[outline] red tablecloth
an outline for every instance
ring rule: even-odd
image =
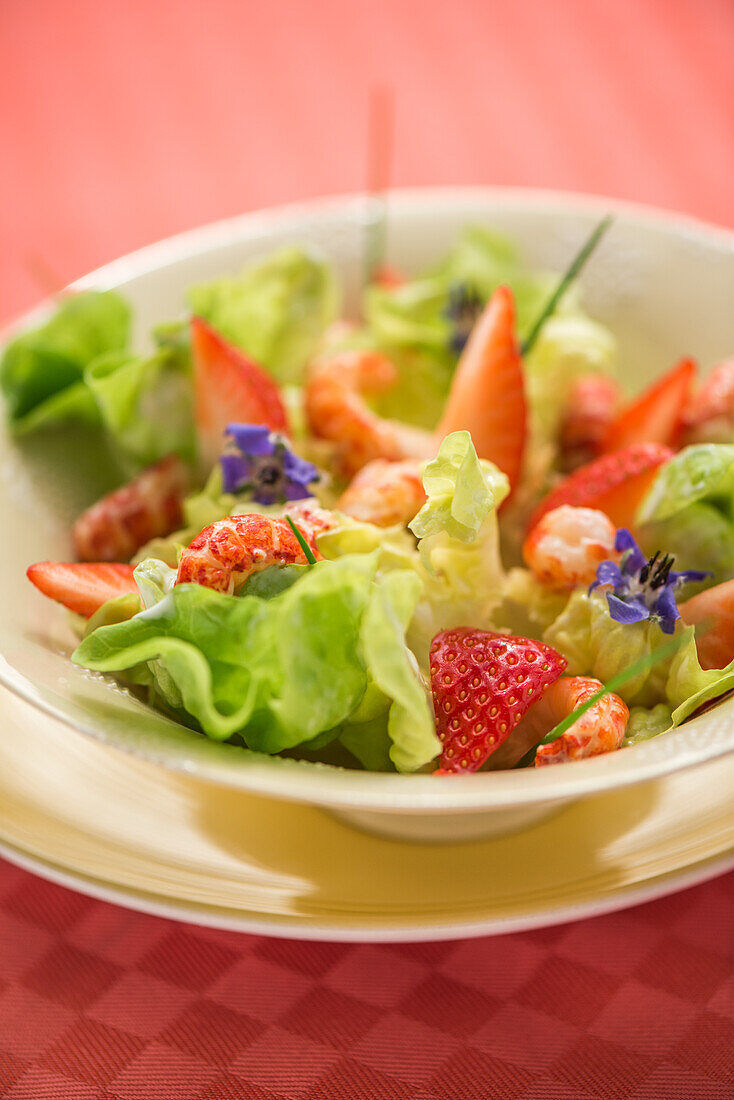
[[[55,274],[64,282],[125,251],[188,226],[274,202],[360,188],[365,176],[366,88],[375,80],[393,84],[398,103],[395,184],[496,182],[587,190],[664,205],[734,226],[734,6],[730,0],[527,0],[436,3],[432,0],[181,1],[5,0],[0,5],[0,316],[8,317],[36,301]],[[0,1097],[16,1100],[231,1100],[420,1098],[563,1100],[682,1098],[720,1100],[734,1096],[733,876],[621,914],[501,939],[394,947],[303,944],[208,931],[138,915],[81,897],[0,863]]]

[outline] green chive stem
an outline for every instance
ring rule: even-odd
[[[318,562],[311,548],[298,527],[289,515],[286,515],[286,519],[298,541],[309,565],[314,565]]]
[[[528,766],[534,761],[537,749],[541,745],[551,744],[562,736],[589,709],[606,695],[615,691],[640,674],[676,653],[686,639],[682,635],[660,646],[611,678],[601,689],[563,719],[523,756],[514,767],[519,768]]]
[[[527,355],[533,347],[544,324],[555,311],[561,299],[571,283],[578,275],[603,236],[614,220],[613,216],[608,214],[598,223],[572,261],[545,305],[529,334],[521,345],[521,352],[523,356]]]

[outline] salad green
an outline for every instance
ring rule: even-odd
[[[147,352],[129,347],[131,310],[118,293],[88,291],[64,298],[48,323],[15,339],[2,354],[0,381],[12,430],[27,434],[84,422],[98,428],[134,480],[81,516],[73,528],[79,563],[39,563],[28,571],[33,583],[81,617],[75,664],[116,676],[198,733],[262,752],[328,760],[335,746],[357,766],[378,771],[473,771],[503,758],[495,749],[535,736],[513,759],[540,765],[597,754],[665,734],[734,687],[734,641],[726,617],[734,607],[734,480],[734,445],[706,441],[706,418],[697,412],[694,434],[686,435],[691,395],[680,391],[680,376],[619,406],[575,406],[576,381],[614,377],[617,357],[615,334],[585,313],[573,279],[591,249],[588,242],[565,278],[526,270],[512,244],[485,227],[468,227],[442,261],[416,278],[365,287],[360,319],[336,330],[341,292],[329,263],[293,246],[188,291],[190,317],[157,325]],[[486,432],[435,429],[446,406],[463,389]],[[564,481],[567,425],[595,457]],[[395,367],[395,385],[371,390],[358,371],[383,356]],[[219,462],[197,481],[202,438],[222,430]],[[137,552],[98,562],[92,548],[113,546],[121,530]],[[718,598],[687,619],[685,596],[700,599],[715,584]],[[572,686],[584,682],[583,708],[560,713]],[[202,330],[208,341],[205,365],[190,332]],[[701,409],[721,400],[703,382]],[[508,285],[511,307],[491,312]],[[728,412],[715,405],[717,438]],[[532,347],[522,357],[522,339],[532,332]],[[533,749],[556,742],[553,755]],[[710,653],[726,654],[713,668]]]

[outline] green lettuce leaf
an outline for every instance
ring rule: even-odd
[[[436,458],[425,465],[423,482],[427,497],[426,503],[408,526],[420,541],[443,532],[451,538],[467,543],[475,541],[486,516],[499,506],[509,493],[509,482],[505,474],[492,463],[478,458],[469,432],[461,431],[449,434],[442,442]]]
[[[196,584],[175,586],[163,599],[125,623],[100,628],[83,641],[72,656],[75,663],[99,671],[117,671],[148,660],[153,666],[159,690],[171,705],[185,708],[208,736],[221,741],[242,730],[249,747],[271,753],[290,748],[342,723],[358,705],[366,687],[366,674],[358,655],[361,621],[370,593],[377,561],[367,556],[316,565],[295,585],[272,599],[227,596]]]
[[[727,516],[725,512],[714,504],[697,501],[674,515],[662,520],[646,524],[638,531],[640,545],[649,556],[662,547],[675,557],[675,569],[694,569],[707,570],[714,575],[698,586],[704,588],[734,577],[734,521]]]
[[[631,665],[665,642],[665,638],[658,624],[651,620],[630,624],[618,623],[611,617],[604,591],[597,591],[588,596],[585,590],[577,590],[571,595],[563,612],[543,633],[543,640],[563,654],[568,659],[568,674],[579,676],[590,676],[605,682]],[[642,672],[618,691],[626,702],[649,706],[664,701],[665,680],[670,660]]]
[[[127,621],[142,610],[143,605],[140,596],[134,593],[127,593],[108,600],[88,619],[84,621],[83,637],[93,633],[98,627]]]
[[[373,588],[363,621],[361,638],[362,648],[371,680],[390,702],[387,723],[388,734],[392,745],[388,755],[399,772],[414,772],[425,766],[438,755],[441,746],[436,733],[432,703],[416,661],[405,642],[405,631],[412,617],[423,587],[417,575],[401,571],[384,574]]]
[[[238,346],[282,382],[300,382],[303,367],[313,352],[325,328],[337,315],[338,295],[334,277],[329,266],[296,248],[285,248],[246,268],[239,276],[222,278],[190,288],[187,299],[193,312],[206,320],[227,339]]]
[[[396,770],[390,755],[392,745],[384,714],[371,720],[359,723],[346,723],[339,733],[339,741],[359,762],[365,770],[381,772],[392,772]]]
[[[703,670],[698,659],[695,642],[694,627],[687,627],[684,633],[685,641],[673,658],[666,684],[667,701],[673,709],[672,722],[677,726],[687,719],[700,707],[718,698],[734,689],[734,661],[722,669]]]
[[[163,561],[155,558],[148,558],[136,565],[134,572],[134,579],[142,601],[143,608],[147,610],[153,607],[169,594],[174,587],[176,576],[176,570]]]
[[[102,672],[147,667],[163,705],[189,715],[209,737],[220,741],[240,733],[250,748],[271,754],[320,738],[319,747],[337,736],[341,728],[360,720],[382,722],[390,738],[393,765],[402,770],[418,770],[439,752],[428,694],[405,641],[405,627],[419,594],[420,582],[415,575],[396,572],[377,577],[378,553],[354,555],[289,572],[285,586],[269,580],[245,588],[240,596],[227,596],[195,584],[170,587],[175,575],[163,562],[147,561],[137,567],[136,580],[147,608],[126,621],[98,627],[83,640],[72,657],[76,664]]]
[[[709,571],[714,575],[704,586],[734,578],[734,445],[701,444],[684,448],[660,469],[653,485],[640,507],[637,519],[640,542],[645,551],[652,554],[662,546],[676,558],[676,569],[692,568]]]
[[[625,746],[636,744],[654,737],[671,729],[672,723],[671,709],[665,703],[661,703],[652,708],[640,707],[632,707],[625,733],[623,744]]]
[[[723,500],[730,507],[734,490],[734,445],[700,444],[684,448],[661,467],[650,490],[640,506],[637,517],[638,524],[667,519],[677,514],[695,502]]]
[[[498,624],[509,629],[511,633],[521,636],[537,636],[553,624],[565,609],[569,599],[569,593],[565,591],[557,591],[539,582],[529,570],[521,567],[515,567],[508,571],[503,590],[503,605],[498,615]]]
[[[0,386],[5,397],[10,425],[19,432],[70,420],[94,423],[98,420],[95,402],[86,391],[82,381],[85,368],[94,358],[106,352],[127,347],[130,327],[130,309],[124,299],[115,292],[84,291],[64,298],[53,315],[43,326],[20,335],[8,344],[0,362]]]
[[[118,452],[135,467],[146,466],[175,451],[188,462],[195,458],[195,438],[193,412],[193,392],[187,360],[169,349],[163,348],[148,356],[122,351],[109,352],[95,359],[85,370],[85,381],[96,399],[103,421]]]
[[[409,526],[419,539],[417,560],[414,564],[423,580],[423,591],[408,632],[409,643],[423,667],[427,664],[431,639],[440,630],[458,626],[492,627],[492,612],[501,604],[504,576],[500,555],[497,509],[509,491],[507,477],[491,463],[478,459],[469,432],[456,432],[445,438],[435,460],[427,464],[423,475],[428,501]]]

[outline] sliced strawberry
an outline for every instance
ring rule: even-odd
[[[597,509],[604,512],[617,527],[632,527],[638,506],[654,481],[659,467],[673,457],[674,452],[669,447],[654,443],[645,443],[630,446],[608,455],[604,455],[579,469],[565,479],[543,500],[534,513],[529,526],[530,531],[547,512],[564,505]]]
[[[438,735],[443,745],[440,766],[442,773],[476,771],[510,735],[529,708],[561,674],[567,666],[567,660],[549,646],[531,639],[508,636],[467,628],[458,628],[440,633],[433,640],[430,656],[431,680]]]
[[[119,563],[61,563],[49,561],[31,565],[27,571],[27,578],[45,595],[61,603],[70,610],[88,618],[96,612],[103,603],[114,597],[137,592],[132,566]]]
[[[516,332],[515,306],[511,289],[501,286],[495,292],[474,326],[459,361],[442,418],[436,432],[439,442],[449,433],[459,430],[469,430],[479,457],[492,461],[507,474],[512,488],[516,485],[520,475],[525,441],[527,415],[522,364]]]
[[[696,646],[700,663],[704,669],[716,669],[726,667],[734,658],[734,579],[717,585],[695,595],[680,605],[679,610],[683,622],[696,628]]]
[[[609,426],[602,442],[602,449],[605,454],[634,444],[655,443],[676,446],[679,441],[686,408],[690,400],[697,370],[695,362],[690,359],[684,359],[625,408]]]
[[[195,414],[203,462],[210,468],[221,454],[226,425],[231,422],[239,422],[265,425],[275,431],[288,431],[287,417],[278,387],[272,378],[241,351],[227,342],[200,318],[194,317],[191,322],[191,332],[194,370]]]
[[[734,443],[734,358],[725,361],[716,366],[704,380],[698,392],[691,401],[685,415],[684,432],[684,443],[710,442],[717,443]]]
[[[561,423],[560,440],[560,456],[564,471],[570,472],[598,456],[603,439],[615,417],[621,401],[621,392],[617,383],[606,375],[595,373],[581,376],[572,384]]]

